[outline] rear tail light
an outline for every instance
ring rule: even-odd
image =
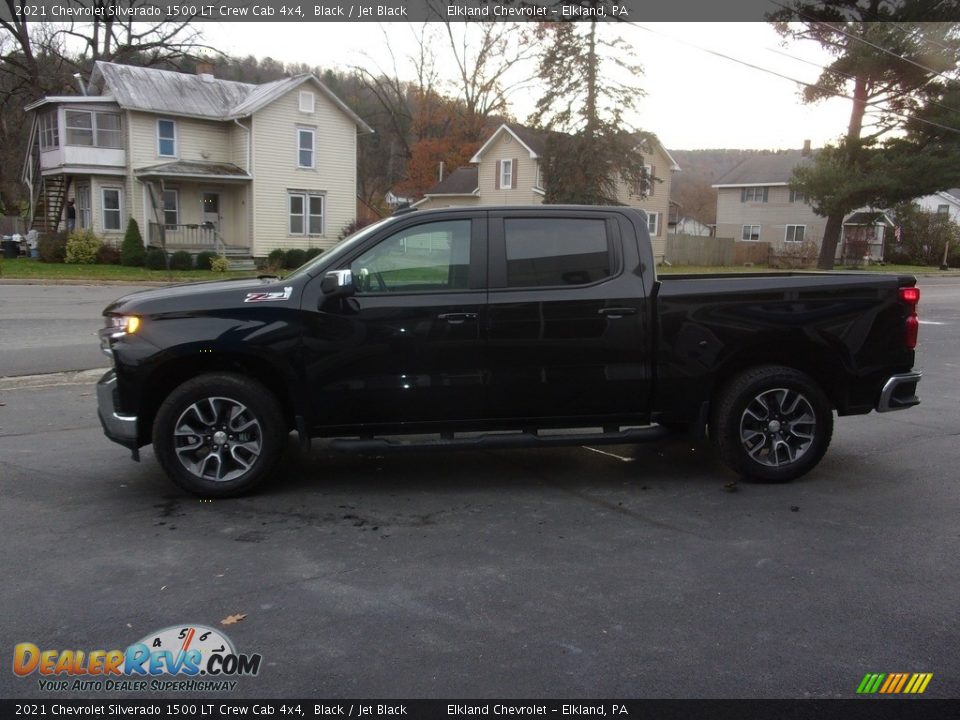
[[[904,340],[905,346],[909,349],[914,349],[917,344],[919,325],[919,320],[917,312],[917,307],[920,297],[920,292],[918,288],[914,287],[903,287],[899,289],[899,296],[901,301],[908,306],[909,313],[905,321],[905,333]]]

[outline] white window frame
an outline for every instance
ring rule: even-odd
[[[939,204],[936,209],[937,214],[949,215],[950,211],[950,206],[947,204]]]
[[[82,110],[66,109],[64,113],[65,125],[65,144],[70,146],[85,147],[95,147],[95,125],[92,111]],[[81,132],[90,134],[90,143],[85,143],[71,142],[70,135],[71,131]],[[89,127],[70,125],[70,115],[83,115],[89,118]]]
[[[121,115],[119,113],[105,112],[96,112],[94,115],[94,145],[100,148],[119,149],[123,149],[123,124]],[[101,118],[107,116],[117,118],[117,128],[101,129]],[[115,134],[117,139],[116,144],[108,144],[101,142],[101,133],[106,133]]]
[[[758,224],[742,224],[741,240],[752,242],[760,240],[762,226]],[[756,238],[753,237],[753,228],[756,228]],[[750,228],[749,237],[747,235],[747,229]]]
[[[298,169],[315,169],[316,165],[316,130],[312,128],[297,127],[296,132],[296,160]],[[309,133],[310,137],[310,165],[305,165],[301,163],[301,152],[304,152],[308,149],[301,146],[301,138],[304,133]]]
[[[543,180],[543,168],[542,163],[538,162],[537,164],[536,187],[542,190],[544,189]]]
[[[786,224],[785,229],[784,242],[803,242],[806,238],[806,224]],[[796,228],[802,228],[801,238],[797,241],[796,237]],[[792,239],[789,237],[791,228],[794,228],[794,238]]]
[[[287,214],[288,218],[287,225],[288,236],[296,237],[323,237],[325,233],[325,223],[326,197],[325,193],[317,192],[290,190],[287,194]],[[293,198],[300,198],[302,205],[302,211],[295,215],[292,210],[292,204]],[[293,230],[292,221],[295,216],[302,222],[303,232],[297,232]],[[311,232],[311,221],[314,217],[320,219],[320,232]],[[310,212],[313,200],[319,200],[321,205],[319,214]]]
[[[87,183],[76,185],[75,194],[75,201],[77,216],[77,227],[81,229],[91,229],[92,225],[91,220],[91,186]]]
[[[795,203],[800,202],[806,204],[806,196],[804,192],[790,189],[790,202]]]
[[[647,223],[648,231],[651,237],[656,237],[659,235],[660,223],[659,221],[661,213],[648,211],[647,214]],[[652,222],[652,230],[651,227],[651,220]]]
[[[59,147],[59,122],[57,110],[40,114],[39,123],[40,147],[41,151],[55,149]]]
[[[113,187],[105,186],[101,188],[101,225],[104,232],[123,232],[123,212],[124,208],[123,201],[123,190],[119,187]],[[116,210],[107,210],[106,195],[109,191],[117,193],[118,206]],[[117,227],[108,227],[107,220],[107,213],[117,213]]]
[[[315,112],[315,94],[311,91],[300,91],[298,100],[300,112],[311,114]]]
[[[179,194],[179,190],[176,188],[166,188],[161,194],[161,199],[163,203],[163,213],[164,225],[169,228],[180,224],[179,209],[180,205]],[[174,206],[173,210],[168,210],[166,204],[166,198],[163,196],[167,193],[173,193],[174,201]],[[171,223],[167,221],[167,213],[172,211],[175,215],[175,222]]]
[[[156,148],[158,157],[170,157],[174,158],[178,157],[178,130],[176,121],[169,118],[158,118],[156,122],[156,133],[157,141]],[[161,123],[170,123],[173,129],[172,133],[172,137],[166,136],[161,136]],[[162,152],[162,141],[172,141],[173,145],[173,150],[172,154],[166,154]]]
[[[765,186],[749,186],[744,188],[743,198],[743,202],[764,202],[764,196],[766,195]]]
[[[513,178],[514,172],[513,163],[513,159],[501,159],[500,170],[500,190],[509,190],[513,188]]]

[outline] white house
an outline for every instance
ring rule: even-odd
[[[46,97],[26,107],[33,124],[32,140],[22,176],[31,194],[33,227],[46,232],[64,226],[67,201],[74,200],[77,226],[89,228],[109,241],[119,242],[131,217],[138,221],[148,244],[165,240],[167,248],[230,249],[234,255],[264,256],[276,248],[330,247],[341,231],[356,215],[356,134],[373,131],[317,78],[309,73],[260,85],[220,80],[207,72],[191,74],[97,61],[83,95]]]

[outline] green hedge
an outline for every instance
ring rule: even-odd
[[[167,270],[167,255],[162,249],[156,248],[152,248],[146,251],[144,263],[147,268],[153,270]]]

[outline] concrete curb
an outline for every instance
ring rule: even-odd
[[[129,286],[162,287],[183,283],[186,281],[170,281],[166,282],[150,281],[99,280],[93,279],[87,280],[27,278],[0,278],[0,285],[37,285],[82,286]]]
[[[51,387],[69,385],[86,385],[94,383],[106,372],[108,368],[99,368],[88,370],[61,372],[35,375],[13,376],[0,377],[0,391],[7,391],[25,389]]]

